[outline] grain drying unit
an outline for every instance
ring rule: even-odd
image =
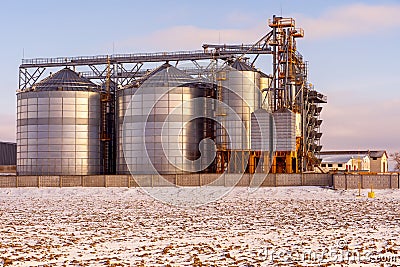
[[[38,59],[24,59],[20,67],[18,98],[18,122],[17,133],[18,153],[17,172],[21,175],[30,175],[143,174],[178,174],[203,172],[214,173],[298,173],[311,170],[319,163],[316,156],[321,149],[319,128],[322,122],[319,118],[322,103],[326,103],[326,97],[315,90],[308,80],[308,65],[296,48],[296,40],[304,36],[303,30],[296,27],[294,19],[274,16],[269,22],[271,30],[256,43],[237,45],[203,44],[203,50],[174,52]],[[271,70],[260,70],[256,63],[260,56],[272,56]],[[51,68],[58,68],[56,73],[41,81],[40,77]]]

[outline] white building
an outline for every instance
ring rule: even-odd
[[[382,150],[383,151],[325,151],[321,152],[319,157],[321,161],[319,167],[320,171],[327,172],[333,171],[362,172],[373,172],[380,173],[388,171],[388,159],[386,151]]]

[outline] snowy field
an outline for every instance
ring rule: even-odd
[[[185,208],[164,204],[145,194],[141,189],[115,188],[24,188],[0,189],[1,215],[0,226],[0,265],[9,266],[395,266],[400,265],[400,192],[396,190],[376,190],[376,199],[367,199],[367,189],[362,192],[363,198],[356,197],[358,191],[338,191],[316,187],[288,187],[284,188],[261,188],[252,193],[246,188],[236,188],[223,198],[199,207]],[[172,189],[160,189],[165,196],[171,193]]]

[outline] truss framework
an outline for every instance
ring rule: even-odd
[[[96,80],[110,88],[109,82],[112,81],[120,88],[132,83],[149,72],[144,66],[149,63],[172,62],[176,65],[180,62],[187,62],[193,64],[192,68],[180,68],[189,74],[200,77],[206,77],[213,81],[217,80],[216,71],[219,59],[225,63],[237,60],[242,60],[248,55],[254,55],[251,64],[253,68],[260,55],[272,55],[272,77],[266,95],[272,95],[272,102],[270,108],[273,112],[285,107],[302,115],[302,138],[297,152],[300,160],[301,171],[309,170],[315,162],[315,155],[321,148],[319,141],[321,134],[318,129],[322,121],[318,119],[321,109],[317,104],[326,102],[326,97],[314,90],[307,80],[308,72],[308,64],[297,50],[296,39],[304,37],[303,29],[296,28],[294,19],[274,16],[269,22],[271,30],[254,44],[229,45],[211,44],[202,45],[203,50],[153,53],[123,54],[91,56],[23,59],[19,69],[19,91],[30,90],[35,83],[39,80],[46,70],[52,68],[68,67],[84,69],[78,73],[91,80]],[[198,62],[208,60],[208,65],[204,66]],[[112,90],[117,90],[113,85]]]
[[[198,74],[201,74],[204,69],[206,72],[209,67],[204,68],[197,62],[201,60],[226,60],[235,58],[239,55],[250,54],[260,55],[273,53],[267,45],[231,45],[227,46],[211,45],[203,45],[204,50],[157,53],[126,54],[91,56],[56,58],[47,58],[23,59],[19,69],[19,90],[22,91],[28,89],[39,80],[41,76],[47,68],[62,67],[87,67],[91,70],[80,72],[86,77],[90,79],[95,79],[104,82],[106,78],[108,63],[111,63],[111,79],[119,85],[123,86],[135,81],[143,66],[146,63],[168,62],[172,61],[177,63],[183,61],[189,61],[193,63]]]

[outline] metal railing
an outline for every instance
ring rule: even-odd
[[[213,49],[209,51],[207,49],[203,50],[166,52],[146,53],[125,54],[105,55],[70,57],[43,58],[23,59],[20,68],[39,67],[66,66],[72,66],[93,64],[94,65],[107,64],[109,58],[111,63],[127,63],[150,62],[196,60],[220,58],[224,58],[235,55],[244,53],[251,54],[270,54],[271,50],[268,48],[264,48],[260,46],[253,47],[249,52],[249,45],[234,45],[232,46],[222,46],[217,49]]]

